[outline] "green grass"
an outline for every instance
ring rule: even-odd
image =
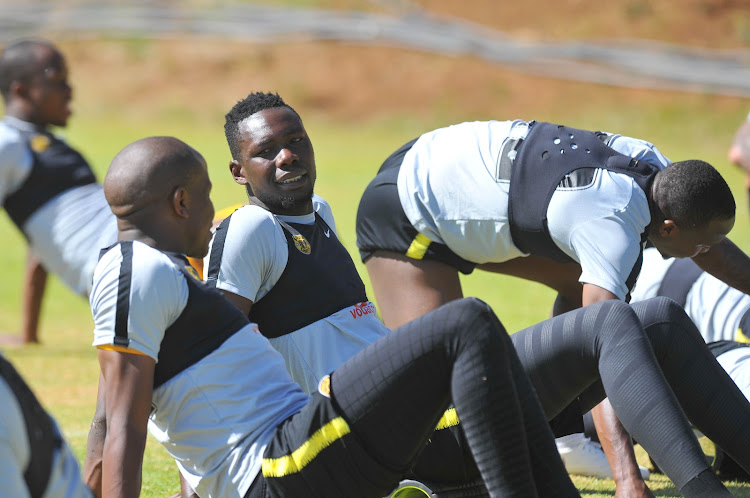
[[[91,345],[92,322],[86,301],[70,293],[53,276],[44,304],[41,331],[42,345],[4,348],[4,353],[11,359],[58,421],[76,454],[82,462],[88,426],[93,410],[98,372],[95,352]],[[551,111],[540,119],[557,120],[573,126],[603,129],[646,138],[657,144],[673,160],[695,157],[703,158],[718,166],[734,189],[739,207],[736,227],[731,236],[741,247],[750,247],[750,229],[748,225],[747,198],[742,186],[742,175],[726,162],[726,151],[735,130],[747,111],[745,106],[723,109],[710,98],[665,94],[664,104],[645,109],[619,108],[614,101],[609,108],[594,108],[583,103],[573,112]],[[318,170],[318,192],[331,202],[342,239],[356,260],[354,221],[359,197],[381,162],[392,150],[421,132],[454,121],[487,118],[509,119],[516,116],[478,116],[442,115],[434,121],[421,121],[405,116],[394,116],[382,121],[337,124],[319,115],[308,115],[301,110],[315,145]],[[217,208],[244,201],[244,191],[233,182],[228,172],[228,155],[222,132],[222,115],[197,123],[178,114],[166,112],[132,120],[77,117],[71,124],[67,133],[69,140],[83,151],[102,178],[113,155],[132,140],[154,134],[176,135],[201,151],[207,159],[214,188],[212,196]],[[463,279],[466,294],[480,297],[490,303],[511,332],[548,317],[553,293],[539,285],[511,278],[477,272]],[[0,240],[5,264],[3,282],[0,288],[0,332],[17,334],[20,326],[20,284],[26,255],[23,239],[4,215],[0,220]],[[143,497],[167,496],[178,490],[176,466],[153,439],[149,439],[143,474]],[[614,496],[613,481],[577,478],[575,482],[585,496]],[[679,496],[667,479],[657,477],[650,482],[657,496]],[[750,486],[730,483],[733,492],[738,496],[750,497]],[[372,296],[363,266],[357,264]]]

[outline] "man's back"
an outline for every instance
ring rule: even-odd
[[[529,130],[529,123],[517,120],[463,123],[423,134],[405,155],[398,174],[398,192],[403,209],[412,226],[431,241],[446,245],[461,258],[478,264],[503,262],[524,255],[512,241],[508,205],[511,173],[517,150],[521,148]],[[641,236],[650,219],[647,196],[629,176],[599,168],[585,168],[565,177],[552,195],[547,211],[549,233],[557,247],[583,267],[582,280],[602,287],[623,299],[627,293],[626,282],[639,256]],[[609,147],[618,152],[662,168],[670,163],[651,143],[618,135],[603,134]],[[598,242],[613,239],[618,243],[606,244]]]
[[[696,325],[707,343],[723,340],[733,341],[738,339],[737,332],[743,317],[750,309],[750,297],[709,274],[702,272],[690,285],[684,306],[686,312]],[[672,258],[664,259],[655,248],[649,248],[644,251],[644,259],[642,272],[631,295],[631,302],[637,302],[657,296],[668,270],[676,260]]]

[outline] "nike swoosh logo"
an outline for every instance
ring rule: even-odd
[[[327,238],[330,238],[330,230],[326,230],[324,233]]]

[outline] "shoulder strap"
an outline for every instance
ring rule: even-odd
[[[230,222],[232,216],[231,214],[219,224],[216,229],[214,235],[206,280],[207,285],[215,288],[216,287],[222,259],[225,242]]]

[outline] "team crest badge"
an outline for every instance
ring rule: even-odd
[[[185,268],[186,271],[198,281],[202,281],[202,280],[199,275],[195,268],[188,264]]]
[[[45,135],[40,134],[34,136],[30,141],[30,147],[33,151],[37,153],[41,153],[45,151],[49,147],[50,143],[50,139]]]
[[[328,398],[332,397],[331,396],[330,375],[325,375],[320,381],[318,386],[318,390],[320,394]]]
[[[309,255],[311,252],[311,247],[307,239],[303,235],[299,234],[293,235],[293,239],[295,246],[298,250],[304,254]]]

